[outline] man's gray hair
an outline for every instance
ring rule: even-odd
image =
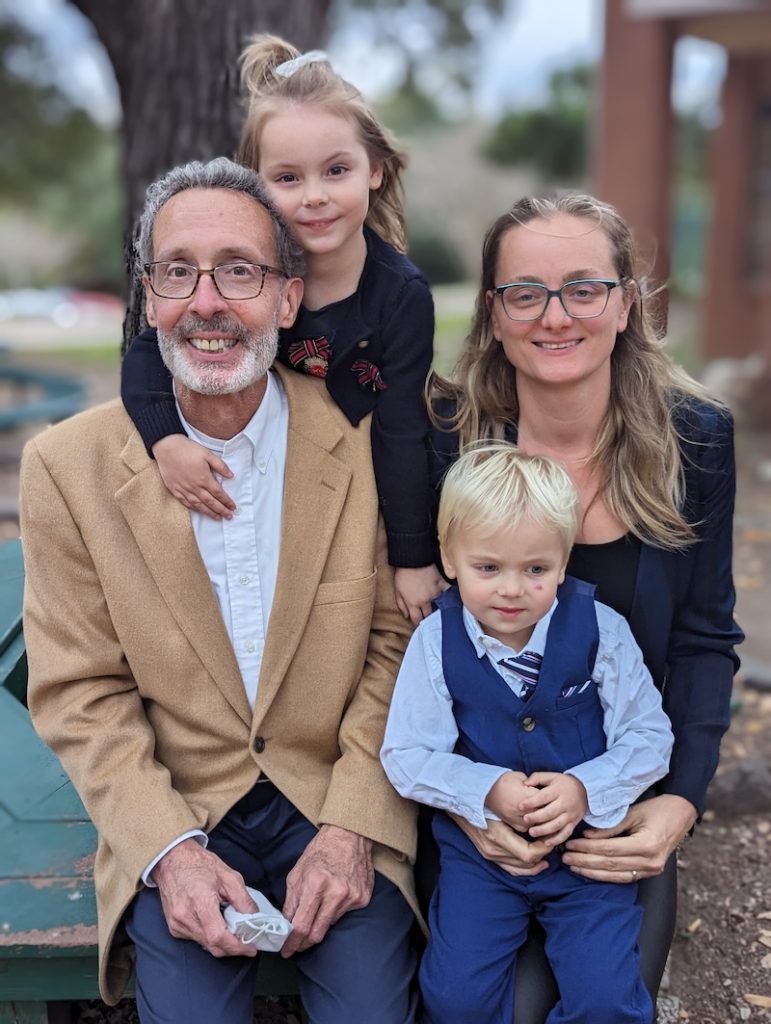
[[[256,172],[225,157],[219,157],[205,163],[194,161],[174,168],[148,187],[143,211],[140,217],[136,249],[135,276],[140,281],[144,273],[144,265],[153,259],[153,230],[158,213],[173,196],[191,189],[226,189],[249,196],[261,204],[269,214],[273,223],[277,267],[288,277],[301,276],[304,271],[303,249],[292,238],[280,213],[269,196],[262,180]]]

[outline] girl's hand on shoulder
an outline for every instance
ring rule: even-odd
[[[401,614],[415,626],[432,613],[432,601],[449,586],[434,564],[419,568],[396,568],[394,574],[394,583],[397,605]]]
[[[171,434],[159,440],[152,449],[162,480],[169,491],[185,508],[202,513],[215,520],[231,518],[236,506],[232,500],[218,482],[213,473],[229,479],[233,476],[227,465],[218,457],[201,445],[182,434]]]

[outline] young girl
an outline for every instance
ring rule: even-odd
[[[371,437],[374,467],[400,611],[415,624],[431,612],[431,600],[446,586],[433,562],[428,474],[425,441],[429,429],[422,388],[432,360],[433,304],[428,286],[418,270],[404,255],[405,233],[400,174],[406,162],[357,90],[334,72],[326,56],[317,50],[301,55],[294,47],[275,36],[257,35],[242,55],[242,81],[249,99],[238,159],[258,170],[290,230],[307,254],[304,299],[294,327],[281,331],[278,357],[288,366],[323,379],[332,397],[354,425],[372,412]],[[154,330],[145,330],[135,339],[123,362],[122,398],[169,490],[186,506],[215,517],[231,517],[234,504],[212,474],[232,476],[225,463],[185,436],[176,409],[169,375],[159,356]]]

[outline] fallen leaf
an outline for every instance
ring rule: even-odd
[[[771,933],[767,932],[762,932],[758,937],[758,941],[767,948],[771,948]]]
[[[771,1008],[771,996],[754,994],[744,994],[743,999],[751,1005],[760,1008]]]
[[[771,911],[763,911],[757,915],[757,920],[771,920]]]
[[[761,962],[761,966],[768,969],[771,969],[771,954],[768,954],[762,958]]]
[[[688,934],[693,934],[701,927],[702,923],[702,918],[696,918],[687,926],[687,930]],[[769,944],[771,947],[771,942]]]

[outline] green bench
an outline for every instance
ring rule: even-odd
[[[66,375],[17,364],[10,360],[5,351],[0,351],[0,382],[4,382],[20,395],[19,399],[0,411],[0,430],[12,430],[29,423],[42,422],[57,422],[81,410],[87,398],[84,384],[76,378]]]
[[[26,660],[21,623],[23,568],[20,541],[0,543],[0,1024],[48,1024],[48,1002],[98,998],[96,909],[92,873],[96,842],[95,830],[61,764],[36,735],[23,701],[26,690]],[[260,957],[255,994],[289,994],[297,991],[294,965],[272,954]]]

